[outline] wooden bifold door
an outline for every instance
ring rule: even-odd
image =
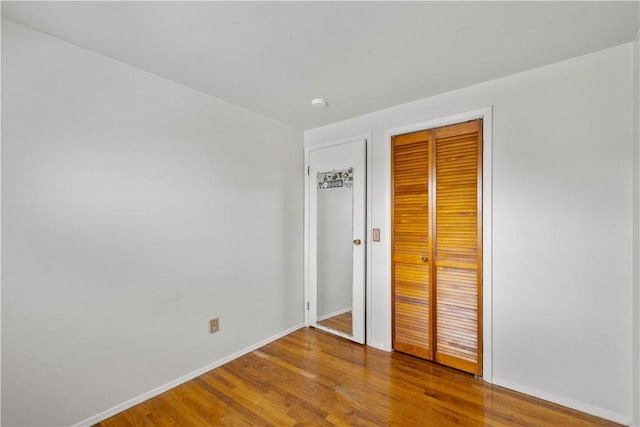
[[[482,120],[474,121],[392,137],[392,263],[393,345],[394,349],[478,375],[482,372]]]

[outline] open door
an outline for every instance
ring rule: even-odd
[[[366,212],[366,140],[352,142],[314,150],[309,153],[309,292],[309,322],[312,326],[359,343],[365,343],[365,308]]]

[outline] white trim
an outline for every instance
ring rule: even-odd
[[[268,344],[289,334],[303,327],[303,324],[299,324],[286,330],[230,355],[196,370],[140,395],[75,424],[73,427],[89,427],[147,400],[176,387],[205,373]]]
[[[385,203],[386,221],[383,231],[383,242],[391,242],[391,177],[391,140],[392,136],[459,123],[476,119],[483,119],[483,245],[483,377],[484,381],[491,383],[493,375],[492,302],[492,178],[492,155],[493,149],[492,112],[493,106],[483,108],[390,129],[385,132],[385,161],[384,165],[385,175]],[[392,351],[391,310],[391,287],[387,286],[384,294],[386,310],[384,314],[389,328],[382,350]],[[384,279],[386,283],[391,283],[391,245],[387,243],[385,249],[385,261]]]
[[[309,247],[310,235],[309,230],[310,226],[309,215],[309,186],[310,150],[305,147],[304,156],[304,169],[303,173],[304,179],[304,185],[303,196],[304,200],[303,215],[304,215],[303,222],[303,297],[304,324],[308,327],[310,326],[310,316],[309,307],[310,303],[309,292]]]
[[[318,317],[317,321],[322,321],[332,317],[347,313],[348,312],[352,311],[352,307],[346,307],[348,308],[341,309],[331,313]]]
[[[1,278],[5,276],[2,275],[2,265],[0,262],[0,332],[2,329],[2,317],[1,313],[2,301],[2,292],[3,286]],[[2,176],[2,166],[2,157],[1,153],[3,152],[1,138],[0,139],[0,177]],[[0,425],[2,418],[2,387],[0,387]],[[2,258],[2,231],[0,226],[0,261]],[[0,196],[0,224],[2,224],[2,198]],[[0,378],[2,378],[2,353],[0,350]],[[2,348],[2,344],[1,333],[0,336],[0,349]],[[1,135],[2,126],[0,123],[0,133]],[[2,187],[2,183],[0,178],[0,189]],[[0,82],[2,73],[0,68]],[[0,19],[0,31],[2,25]],[[0,96],[2,91],[0,88]],[[0,113],[2,109],[0,106]],[[0,195],[1,196],[1,190]]]
[[[365,344],[368,344],[372,339],[372,287],[372,253],[373,249],[372,228],[372,213],[373,209],[372,202],[372,185],[373,181],[372,174],[372,157],[373,149],[372,145],[373,135],[371,131],[365,139],[366,153],[366,207],[366,243],[365,287]]]
[[[564,397],[513,382],[494,377],[493,384],[531,396],[589,414],[608,420],[624,425],[631,425],[631,419],[619,413]]]
[[[633,423],[636,427],[640,425],[640,29],[636,34],[633,44],[634,48],[634,81],[635,85],[634,94],[634,133],[633,156],[633,186],[634,190],[633,199],[633,252],[632,307],[632,370],[633,374],[632,383],[631,402]]]

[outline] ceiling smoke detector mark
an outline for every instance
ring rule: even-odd
[[[328,103],[325,99],[320,98],[316,98],[311,101],[312,108],[313,107],[317,109],[323,109],[327,108],[329,104]]]

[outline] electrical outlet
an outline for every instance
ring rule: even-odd
[[[215,333],[219,331],[219,317],[218,319],[217,317],[210,320],[210,333]]]

